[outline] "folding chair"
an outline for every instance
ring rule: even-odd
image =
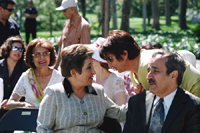
[[[0,131],[11,131],[15,130],[26,131],[36,132],[37,123],[36,122],[38,114],[38,109],[30,108],[15,108],[11,110],[10,110],[1,118],[0,123]]]

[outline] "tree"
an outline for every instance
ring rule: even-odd
[[[179,0],[179,10],[180,8],[179,13],[179,26],[181,29],[182,30],[188,29],[187,23],[186,20],[186,14],[187,4],[187,0]]]
[[[171,17],[170,12],[170,0],[165,0],[165,11],[166,21],[166,25],[169,26],[171,25],[171,19],[170,15]]]
[[[116,4],[116,0],[111,0],[112,8],[113,24],[113,29],[117,29],[117,17]]]
[[[142,10],[143,14],[143,32],[146,32],[146,13],[147,15],[146,11],[147,13],[146,8],[146,4],[145,0],[143,0],[143,12]]]
[[[110,0],[101,0],[101,21],[102,25],[101,23],[102,27],[102,36],[105,37],[108,35],[109,31],[109,18],[110,14],[109,16],[110,12],[110,9],[109,11],[110,8],[109,9],[110,6]]]
[[[83,18],[87,19],[86,18],[86,16],[85,18],[86,14],[85,16],[86,12],[85,0],[80,0],[81,2],[81,6]]]
[[[127,32],[129,31],[129,20],[131,5],[132,4],[131,0],[124,0],[122,11],[122,17],[121,30],[123,30]]]
[[[158,4],[158,0],[152,0],[152,7],[153,21],[152,29],[160,30],[159,17],[159,11]]]

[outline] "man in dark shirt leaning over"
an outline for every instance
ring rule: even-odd
[[[6,39],[12,36],[16,36],[17,35],[21,36],[20,29],[19,25],[11,18],[10,19],[11,14],[13,14],[14,7],[15,3],[15,0],[0,0],[0,47],[3,44]]]

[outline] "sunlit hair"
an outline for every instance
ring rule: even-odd
[[[13,43],[17,43],[15,42],[20,43],[22,44],[22,47],[24,50],[22,54],[23,55],[24,55],[25,49],[25,45],[21,37],[19,36],[13,36],[15,37],[11,37],[6,40],[2,46],[1,45],[0,52],[1,58],[6,58],[10,56],[10,52],[12,49],[12,48]],[[22,55],[21,59],[25,58],[23,56]]]
[[[156,55],[162,55],[160,56],[168,58],[165,64],[167,69],[166,74],[168,75],[172,72],[176,70],[178,71],[177,83],[179,87],[179,85],[180,85],[182,81],[183,75],[186,69],[186,65],[184,60],[178,53],[165,50],[164,50],[154,53],[152,57],[156,57]]]
[[[61,53],[61,66],[60,64],[62,76],[67,78],[73,76],[70,73],[71,70],[73,69],[79,73],[80,75],[82,72],[82,68],[84,65],[84,61],[88,58],[92,58],[92,56],[94,52],[93,50],[81,44],[75,44],[64,48]]]
[[[131,59],[129,60],[136,58],[140,53],[140,48],[132,36],[128,33],[124,31],[120,30],[114,30],[110,32],[110,33],[107,37],[105,41],[100,45],[99,50],[99,51],[101,58],[106,59],[108,54],[114,54],[117,60],[121,60],[123,58],[121,57],[124,53],[124,51],[125,49],[128,53],[128,59]]]
[[[36,48],[36,47],[40,46],[47,49],[50,53],[50,61],[49,66],[53,66],[55,64],[56,58],[55,53],[55,49],[51,42],[44,38],[37,38],[33,40],[28,44],[27,49],[25,53],[25,63],[30,67],[35,69],[36,67],[34,63],[33,62],[33,57],[32,55],[34,51]]]

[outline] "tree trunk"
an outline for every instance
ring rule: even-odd
[[[153,22],[152,29],[160,30],[159,17],[159,11],[158,4],[158,0],[152,0],[152,8]]]
[[[188,29],[186,19],[186,14],[187,4],[187,0],[179,0],[179,8],[180,6],[179,10],[180,8],[179,15],[179,26],[181,29],[182,30]]]
[[[112,9],[113,23],[113,29],[117,29],[117,17],[116,4],[116,0],[111,0],[112,4]]]
[[[110,0],[101,0],[101,21],[102,25],[101,23],[102,27],[102,35],[103,37],[107,37],[107,36],[109,32],[109,19],[110,9],[109,11]]]
[[[122,17],[121,30],[123,30],[127,32],[129,31],[129,21],[130,11],[132,3],[131,2],[133,1],[129,0],[124,0],[122,12]]]
[[[171,21],[170,12],[170,0],[165,0],[165,11],[166,21],[166,25],[169,26],[171,25]]]
[[[146,32],[146,13],[147,15],[146,8],[146,4],[144,0],[143,1],[143,13],[142,11],[143,15],[143,32]]]
[[[82,13],[82,17],[86,19],[85,15],[86,13],[86,11],[85,0],[81,0],[81,5]]]

